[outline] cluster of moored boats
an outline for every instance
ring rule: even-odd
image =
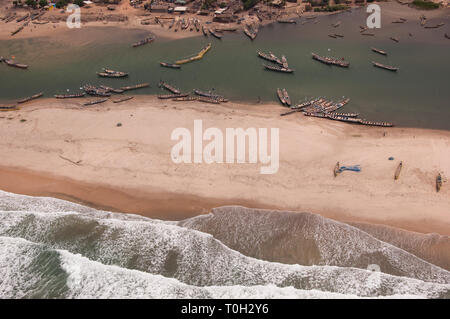
[[[300,112],[307,116],[322,118],[356,124],[366,125],[371,126],[392,127],[393,123],[370,121],[360,118],[358,113],[337,113],[335,112],[347,104],[350,100],[349,98],[344,98],[340,101],[336,102],[323,98],[315,98],[293,106],[290,106],[290,111],[279,114],[282,116]],[[283,90],[277,89],[278,98],[279,98],[283,105],[289,106],[286,100],[287,91],[284,88]],[[290,99],[288,99],[289,103]]]
[[[350,63],[345,61],[342,57],[342,59],[332,58],[334,57],[319,56],[318,54],[314,53],[312,53],[312,58],[318,61],[328,65],[333,65],[341,67],[345,67],[345,68],[349,67]]]
[[[166,82],[162,81],[159,83],[159,87],[166,90],[172,94],[164,94],[158,95],[158,99],[170,99],[174,101],[198,101],[215,104],[219,104],[223,102],[229,102],[224,97],[216,93],[209,91],[207,92],[196,89],[193,90],[194,95],[190,95],[190,93],[183,93],[177,88]]]
[[[257,35],[259,30],[258,31],[258,26],[253,24],[251,25],[249,24],[244,27],[244,34],[248,36],[252,41],[256,38]]]
[[[266,60],[275,64],[276,65],[271,65],[263,64],[264,68],[268,70],[287,73],[293,73],[294,71],[293,69],[289,68],[288,61],[287,63],[287,58],[283,55],[281,59],[274,55],[272,52],[266,53],[259,51],[257,51],[257,55],[261,58]]]
[[[128,73],[120,71],[110,70],[112,69],[103,68],[103,71],[101,72],[97,72],[97,75],[101,77],[116,78],[123,78],[128,76]]]
[[[152,36],[150,36],[146,38],[137,42],[132,44],[132,47],[139,47],[152,42],[156,39]]]

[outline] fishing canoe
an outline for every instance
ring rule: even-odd
[[[17,63],[16,63],[13,61],[9,59],[3,59],[4,62],[9,66],[18,68],[23,69],[27,69],[28,67],[28,65]]]
[[[377,62],[372,61],[372,64],[377,67],[380,68],[385,69],[390,71],[394,71],[394,72],[398,71],[399,68],[387,65],[382,64]]]
[[[218,39],[220,39],[224,36],[220,34],[219,33],[214,31],[211,29],[209,29],[210,34],[217,38]]]
[[[181,93],[180,90],[167,83],[163,81],[160,81],[159,86],[160,87],[161,87],[173,93],[174,94],[179,94]]]
[[[390,37],[390,39],[398,43],[399,41],[399,39],[394,37]]]
[[[102,99],[98,100],[92,101],[82,104],[85,106],[95,105],[98,104],[106,102],[109,99]]]
[[[120,78],[127,77],[128,75],[128,73],[122,72],[109,73],[107,72],[97,72],[97,75],[101,77],[114,78]]]
[[[277,95],[279,99],[282,104],[283,105],[285,106],[286,105],[286,101],[285,101],[283,93],[281,89],[279,88],[277,88]]]
[[[442,186],[442,177],[440,173],[439,173],[436,178],[436,191],[439,192]]]
[[[59,95],[54,95],[55,98],[59,99],[76,98],[84,97],[86,93],[82,92],[84,93],[75,94]]]
[[[334,173],[334,177],[338,177],[337,176],[340,172],[340,164],[341,163],[337,162],[334,168],[333,173]]]
[[[153,37],[148,37],[144,39],[133,44],[132,43],[132,47],[139,47],[149,43],[153,42],[155,38]]]
[[[43,92],[41,92],[39,93],[26,98],[22,99],[18,101],[16,102],[20,104],[21,104],[38,98],[42,96],[43,96]]]
[[[138,84],[133,86],[129,86],[121,87],[120,89],[124,90],[125,91],[133,90],[143,88],[148,87],[151,85],[148,83],[141,83],[143,84]]]
[[[131,97],[127,97],[117,100],[113,100],[113,103],[119,103],[124,102],[130,100],[134,98],[134,96],[129,96]]]
[[[164,67],[178,69],[182,68],[181,67],[180,65],[163,62],[160,62],[160,65]]]
[[[272,66],[264,64],[263,63],[264,68],[268,70],[279,72],[288,73],[293,73],[294,71],[293,69],[285,68],[284,67]]]
[[[401,160],[395,172],[394,179],[395,180],[397,180],[399,178],[401,170],[402,170],[403,164]]]
[[[0,105],[0,111],[8,111],[17,110],[18,108],[17,109],[17,104],[12,104],[14,105]]]
[[[382,55],[387,55],[387,52],[384,51],[373,47],[370,49],[374,52],[378,53]]]
[[[162,95],[158,95],[158,98],[161,99],[172,99],[186,97],[190,95],[187,93],[180,94],[182,93],[179,94],[172,94]]]
[[[291,106],[291,100],[286,89],[284,87],[282,91],[283,95],[283,96],[287,106]]]

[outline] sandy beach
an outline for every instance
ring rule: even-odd
[[[439,171],[445,176],[450,176],[450,132],[430,130],[399,128],[371,128],[305,117],[301,114],[279,117],[285,108],[275,104],[246,104],[231,102],[219,105],[196,102],[161,101],[152,96],[141,96],[122,104],[114,104],[110,101],[95,107],[83,108],[81,100],[61,101],[53,99],[43,99],[30,102],[18,111],[0,113],[2,139],[0,149],[4,155],[0,160],[0,189],[21,194],[56,197],[110,210],[139,214],[151,217],[173,220],[208,212],[213,207],[232,204],[252,207],[311,212],[342,221],[377,223],[425,233],[434,232],[444,235],[450,235],[450,190],[446,182],[438,194],[435,188],[435,178]],[[228,128],[280,128],[280,160],[278,173],[264,176],[259,172],[260,164],[175,164],[169,155],[176,142],[169,139],[173,130],[181,126],[192,130],[195,119],[202,119],[204,128],[215,127],[224,131]],[[362,172],[344,172],[334,178],[333,169],[337,161],[344,165],[361,165]],[[394,172],[400,160],[405,164],[398,181],[394,181]]]

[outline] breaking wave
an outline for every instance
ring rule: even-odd
[[[210,214],[178,222],[166,222],[133,215],[105,212],[56,199],[31,197],[0,192],[0,297],[7,298],[251,298],[324,298],[394,297],[450,298],[450,277],[449,272],[397,247],[382,241],[357,228],[310,214],[299,214],[253,210],[240,207],[227,207],[213,210]],[[381,272],[367,271],[367,265],[380,263]]]

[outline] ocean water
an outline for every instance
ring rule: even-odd
[[[160,221],[139,216],[101,211],[57,199],[26,196],[0,192],[0,297],[7,298],[274,298],[450,298],[450,272],[393,245],[382,241],[356,227],[308,214],[255,210],[235,206],[218,208],[207,214],[181,221]]]
[[[161,37],[151,44],[138,48],[132,48],[130,44],[148,36],[146,30],[123,29],[111,27],[83,27],[77,30],[68,30],[62,35],[0,41],[0,56],[15,56],[18,62],[30,64],[29,71],[19,70],[0,64],[0,102],[12,101],[43,91],[47,97],[68,92],[77,93],[82,84],[103,84],[114,87],[150,82],[151,87],[135,91],[129,94],[157,94],[162,92],[156,84],[161,80],[167,81],[185,92],[191,92],[195,88],[205,90],[213,89],[231,100],[254,103],[258,101],[278,103],[276,89],[280,87],[287,89],[294,103],[303,101],[307,98],[321,96],[336,100],[346,96],[352,100],[343,110],[347,112],[359,112],[364,119],[389,121],[398,126],[440,129],[450,130],[450,116],[448,84],[450,41],[443,36],[450,31],[449,12],[442,11],[441,17],[430,19],[429,24],[446,23],[443,27],[436,29],[425,29],[419,25],[418,18],[422,12],[394,3],[382,3],[382,28],[374,31],[375,37],[361,35],[359,26],[365,24],[366,14],[363,8],[335,15],[318,17],[317,24],[303,18],[295,25],[272,24],[261,27],[256,40],[250,41],[242,32],[226,33],[222,40],[202,36],[172,41]],[[286,55],[290,66],[296,71],[292,74],[284,74],[263,70],[264,61],[257,57],[257,50],[270,51],[279,56]],[[160,67],[159,61],[171,62],[195,54],[209,42],[213,43],[212,48],[201,61],[183,65],[179,71]],[[327,66],[312,59],[311,52],[339,58],[343,57],[350,62],[350,69]],[[128,72],[130,76],[125,79],[101,79],[95,74],[105,67]],[[393,5],[412,15],[403,25],[390,23],[400,17],[389,10]],[[399,72],[391,72],[373,67],[371,60],[399,67]],[[371,51],[372,46],[389,52],[386,57]],[[340,33],[346,37],[334,40],[327,35],[331,33]],[[400,38],[399,44],[390,39],[391,35]],[[340,20],[341,24],[337,29],[330,26]]]

